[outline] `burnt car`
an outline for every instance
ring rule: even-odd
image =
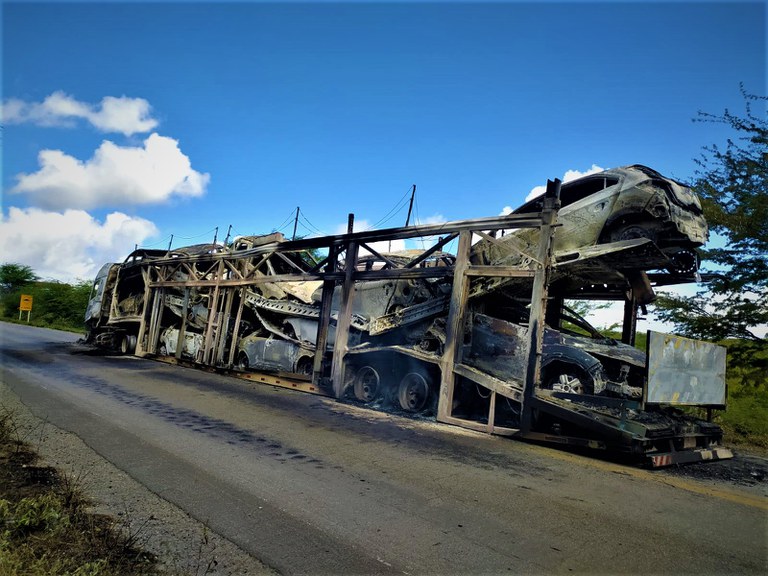
[[[697,264],[696,248],[704,244],[708,237],[708,229],[699,199],[686,185],[665,177],[656,171],[641,165],[633,165],[604,171],[563,184],[560,192],[561,208],[558,214],[558,222],[562,228],[555,234],[554,247],[556,253],[588,246],[644,238],[651,240],[671,260],[671,267],[682,272],[695,271]],[[538,196],[516,210],[515,214],[541,212],[544,196]]]
[[[545,327],[542,354],[542,387],[558,391],[579,394],[604,394],[635,398],[641,398],[646,364],[646,353],[602,334],[573,310],[564,306],[555,320],[558,324],[557,328]]]
[[[261,370],[296,373],[308,376],[311,375],[314,357],[314,351],[308,347],[302,346],[297,343],[270,336],[265,338],[255,333],[240,339],[238,345],[237,366],[241,371],[254,370]]]
[[[560,195],[561,205],[557,218],[558,228],[554,236],[555,261],[566,265],[571,261],[585,266],[590,258],[604,258],[612,253],[617,263],[629,249],[635,250],[642,239],[649,241],[658,249],[656,258],[647,253],[642,258],[647,264],[646,270],[662,266],[677,274],[693,274],[699,266],[696,249],[704,244],[708,237],[708,229],[699,200],[689,187],[642,165],[633,165],[608,170],[562,184]],[[538,230],[524,229],[515,231],[495,243],[481,242],[474,248],[474,260],[482,264],[516,259],[520,249],[529,255],[538,241]],[[542,195],[534,198],[515,210],[513,214],[540,213],[544,200]],[[585,249],[597,246],[602,249],[590,251]]]
[[[556,315],[550,317],[543,336],[540,385],[544,389],[574,394],[613,396],[637,399],[642,396],[645,374],[646,356],[643,351],[603,335],[575,311],[563,305]],[[524,354],[524,343],[528,337],[526,323],[528,310],[521,306],[503,310],[504,319],[478,314],[474,316],[471,347],[464,359],[467,363],[502,379],[512,376],[514,380],[521,381],[527,366],[527,358]]]

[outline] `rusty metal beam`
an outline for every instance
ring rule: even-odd
[[[441,420],[451,416],[455,382],[454,366],[460,361],[461,349],[464,331],[464,319],[469,292],[469,278],[465,273],[469,265],[469,254],[471,246],[471,231],[465,230],[460,233],[449,312],[446,329],[446,338],[441,363],[441,381],[438,402],[438,410],[437,419]]]
[[[354,273],[357,262],[358,247],[356,242],[352,241],[347,246],[345,264],[345,278],[342,286],[341,307],[337,318],[335,340],[331,370],[334,394],[337,399],[342,398],[344,391],[344,359],[348,346],[349,332],[353,307],[354,293]]]
[[[368,245],[364,243],[361,243],[360,247],[369,252],[376,257],[384,261],[388,267],[393,269],[397,269],[398,265],[372,248]]]
[[[316,337],[316,348],[313,369],[313,376],[312,380],[315,385],[319,385],[321,380],[325,375],[325,358],[330,320],[332,309],[332,299],[336,283],[335,279],[325,278],[322,290],[320,315],[318,325],[318,331]],[[331,247],[328,259],[331,272],[335,272],[337,264],[337,256],[335,247]]]
[[[554,227],[560,202],[559,198],[561,182],[557,179],[548,182],[544,198],[544,205],[541,214],[541,222],[538,252],[536,260],[540,263],[537,267],[533,282],[529,320],[528,365],[523,384],[523,395],[520,428],[523,433],[530,432],[532,424],[532,415],[533,411],[532,400],[535,395],[535,389],[540,379],[541,362],[549,278],[551,272],[552,250]]]
[[[466,271],[466,275],[473,277],[492,277],[515,278],[534,278],[535,271],[512,266],[495,266],[475,265],[469,267]]]
[[[187,319],[190,295],[190,289],[188,286],[185,290],[184,299],[182,309],[182,315],[181,324],[179,330],[178,338],[175,355],[176,360],[180,360],[182,356],[183,344],[185,340]]]
[[[242,314],[245,302],[244,298],[245,292],[245,288],[239,288],[238,292],[239,300],[238,308],[233,329],[232,342],[227,364],[227,368],[231,369],[234,365],[235,359],[235,355],[237,348],[237,344],[239,337],[240,326],[242,317]]]
[[[538,216],[512,214],[505,216],[455,221],[442,224],[403,227],[344,234],[275,243],[236,252],[218,252],[213,254],[181,255],[171,258],[159,258],[150,262],[159,265],[175,263],[205,263],[227,258],[247,258],[278,251],[285,252],[296,252],[333,246],[344,247],[353,241],[358,245],[381,241],[447,235],[468,231],[491,230],[521,228],[536,228],[541,224]],[[211,273],[213,266],[204,274]]]

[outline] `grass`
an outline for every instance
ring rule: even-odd
[[[88,502],[82,492],[79,478],[60,475],[55,469],[38,465],[37,456],[29,444],[21,438],[12,413],[0,406],[0,573],[4,576],[113,576],[158,574],[156,558],[136,547],[136,535],[124,531],[111,517],[88,513]]]
[[[5,322],[21,325],[26,325],[63,331],[85,334],[85,328],[83,322],[75,323],[66,322],[60,319],[51,321],[45,318],[40,318],[33,315],[28,323],[26,317],[26,312],[20,321],[18,316],[5,316],[0,319]]]
[[[754,446],[768,451],[768,393],[764,390],[759,390],[747,394],[729,393],[728,405],[726,411],[718,413],[714,421],[722,426],[724,431],[724,443],[742,446]]]

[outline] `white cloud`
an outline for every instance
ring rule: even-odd
[[[407,249],[413,249],[422,248],[420,238],[412,238],[408,239],[400,239],[389,241],[383,241],[373,242],[368,244],[372,249],[380,253],[389,253],[403,251]],[[436,214],[417,221],[413,225],[426,225],[441,224],[447,222],[444,216],[440,214]],[[358,232],[372,230],[371,224],[365,219],[354,221],[353,231]],[[343,234],[347,233],[347,224],[338,224],[334,230],[334,234]],[[368,250],[361,248],[359,252],[360,255],[371,254]],[[435,239],[431,237],[430,241]]]
[[[139,98],[105,96],[97,106],[79,101],[61,91],[56,91],[48,96],[41,102],[28,102],[18,99],[9,99],[4,102],[2,108],[2,120],[4,124],[32,123],[41,126],[73,126],[76,119],[85,120],[102,132],[118,132],[127,136],[151,131],[158,125],[158,121],[151,117],[151,106],[147,100]]]
[[[593,164],[590,169],[583,172],[576,170],[567,170],[562,179],[563,183],[567,182],[592,174],[604,171],[605,169],[595,164]],[[534,187],[526,197],[524,202],[526,202],[542,194],[546,191],[546,185]],[[507,206],[502,211],[501,215],[505,215],[511,212],[511,208]]]
[[[210,178],[209,174],[202,174],[192,169],[190,159],[180,151],[176,140],[153,133],[138,147],[122,147],[104,140],[91,159],[81,161],[59,150],[44,150],[39,153],[40,170],[30,174],[20,174],[16,176],[18,183],[10,192],[27,194],[32,202],[41,207],[53,209],[75,208],[90,209],[98,206],[160,203],[172,197],[197,197],[203,194]]]
[[[401,239],[400,240],[373,242],[368,244],[371,248],[379,253],[385,253],[401,251],[405,249],[405,241]],[[355,220],[353,226],[353,232],[358,232],[372,230],[371,225],[368,221],[364,220]],[[347,234],[347,223],[337,225],[333,233],[335,235]],[[370,254],[369,251],[361,247],[359,251],[359,256]]]
[[[435,214],[424,218],[419,218],[416,224],[419,225],[431,225],[442,224],[447,222],[446,218],[441,214]]]
[[[11,207],[7,217],[0,219],[0,256],[3,261],[28,265],[42,278],[70,282],[80,279],[92,279],[103,264],[112,261],[120,261],[133,250],[135,244],[140,244],[158,232],[154,224],[147,220],[116,212],[107,215],[102,224],[83,210],[67,210],[63,212],[50,212],[34,208],[22,209]]]

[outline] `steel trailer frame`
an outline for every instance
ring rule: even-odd
[[[540,214],[511,215],[458,221],[435,225],[414,226],[287,241],[277,234],[261,238],[258,245],[239,252],[211,250],[202,254],[176,254],[143,262],[147,279],[142,312],[140,316],[135,356],[154,356],[164,361],[185,364],[181,356],[183,345],[177,345],[174,357],[158,357],[158,344],[169,291],[184,291],[178,340],[182,344],[187,330],[191,290],[203,291],[208,297],[208,317],[204,332],[204,344],[193,364],[199,367],[230,372],[235,368],[235,349],[248,287],[264,283],[320,281],[322,286],[318,334],[311,378],[303,378],[295,374],[265,374],[233,372],[247,379],[343,399],[345,392],[345,360],[348,355],[370,352],[348,349],[349,335],[353,320],[354,283],[385,279],[404,279],[453,278],[452,290],[447,303],[447,331],[442,356],[434,358],[403,347],[391,346],[391,352],[414,356],[439,367],[441,375],[436,420],[485,432],[506,435],[525,434],[530,431],[535,384],[540,374],[543,328],[552,256],[552,241],[559,204],[560,180],[548,181],[544,207]],[[531,284],[530,330],[525,352],[529,368],[520,382],[504,382],[460,362],[467,303],[471,295],[471,280],[480,278],[503,280],[526,279]],[[518,266],[482,266],[469,263],[473,234],[492,242],[499,231],[521,228],[540,228],[540,239],[536,257]],[[461,418],[451,414],[457,376],[472,380],[490,391],[490,407],[485,423]],[[371,247],[372,242],[414,239],[431,240],[431,245],[403,265],[394,262]],[[522,403],[520,429],[496,426],[494,418],[497,395]],[[458,242],[455,264],[421,268],[430,257],[456,238]],[[362,249],[386,262],[381,270],[359,270],[357,264]],[[327,251],[327,256],[314,264],[295,256],[309,250]],[[331,301],[337,284],[341,287],[341,301],[337,317],[332,319]],[[333,319],[336,325],[334,342],[329,351],[328,332]],[[227,331],[232,330],[231,343],[227,351]]]

